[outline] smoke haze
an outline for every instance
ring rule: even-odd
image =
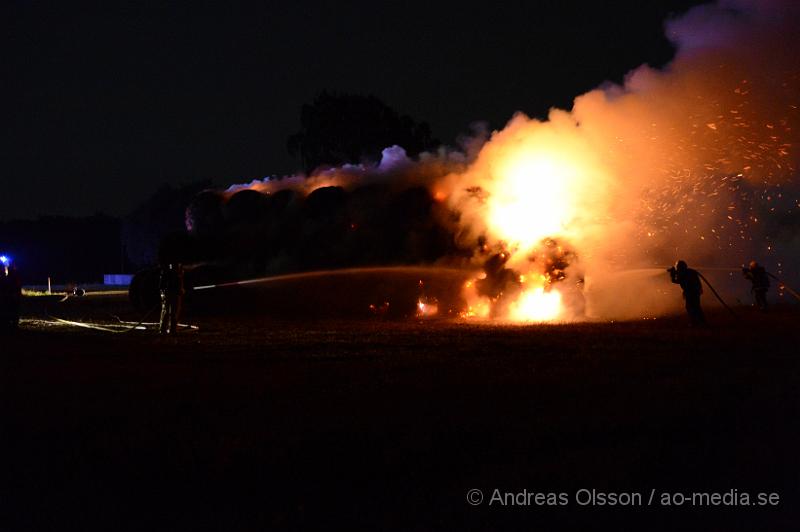
[[[643,65],[630,73],[623,86],[608,84],[576,98],[571,111],[553,109],[545,122],[516,113],[503,130],[467,141],[457,150],[443,150],[410,160],[400,146],[386,149],[378,166],[356,165],[316,170],[311,176],[292,176],[230,187],[223,200],[246,188],[274,196],[285,189],[303,198],[324,187],[342,187],[348,226],[357,231],[355,191],[377,184],[394,196],[419,187],[429,192],[430,206],[408,217],[432,221],[446,235],[424,255],[427,262],[469,263],[477,269],[499,253],[518,286],[500,317],[526,318],[511,311],[527,300],[536,319],[579,319],[583,313],[598,318],[625,318],[655,316],[681,306],[679,290],[670,286],[662,269],[680,258],[701,268],[734,268],[754,258],[791,284],[799,279],[800,257],[798,236],[800,195],[796,181],[800,60],[797,50],[800,8],[792,2],[735,0],[700,6],[665,24],[667,35],[677,46],[676,58],[662,71]],[[708,275],[728,286],[731,297],[746,297],[746,286],[736,272]],[[493,305],[492,297],[473,292],[464,294],[469,306]],[[570,256],[569,264],[554,275],[553,253]],[[403,263],[421,259],[421,255],[398,253],[392,259]],[[553,302],[541,299],[555,290],[562,303],[549,315]],[[569,303],[577,285],[585,297],[585,305]],[[407,246],[407,233],[392,245]]]

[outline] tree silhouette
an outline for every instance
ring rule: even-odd
[[[158,264],[159,244],[165,236],[185,231],[186,213],[187,205],[194,203],[200,192],[211,187],[211,181],[204,180],[177,187],[165,184],[122,220],[122,241],[128,261],[135,269]]]
[[[309,173],[321,165],[337,165],[367,161],[378,161],[384,148],[394,145],[400,145],[412,156],[437,147],[440,142],[432,137],[430,126],[424,122],[417,123],[410,117],[399,113],[374,96],[370,96],[323,91],[309,104],[303,105],[301,112],[301,131],[289,137],[287,145],[290,154],[300,159],[304,170]]]

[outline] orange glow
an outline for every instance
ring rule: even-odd
[[[543,287],[539,287],[532,290],[525,291],[510,307],[508,317],[514,321],[535,322],[546,322],[557,320],[562,312],[562,304],[561,295],[558,291],[554,290],[546,292]]]
[[[491,231],[510,243],[528,249],[543,238],[557,235],[564,231],[574,215],[572,211],[574,207],[573,196],[570,190],[580,174],[574,165],[543,153],[514,153],[506,160],[499,161],[498,172],[503,184],[494,190],[488,201],[488,224]]]
[[[438,303],[434,302],[427,302],[420,299],[417,304],[417,317],[424,318],[436,316],[438,313]]]
[[[245,186],[267,193],[288,187],[306,195],[320,186],[335,185],[352,189],[367,183],[390,183],[399,190],[423,185],[435,202],[436,220],[448,226],[458,252],[453,263],[475,273],[460,286],[464,317],[536,322],[649,317],[679,310],[682,303],[665,284],[662,266],[683,258],[696,265],[712,258],[720,264],[733,264],[742,257],[767,254],[777,259],[798,249],[795,234],[779,220],[795,219],[800,208],[797,177],[800,166],[800,132],[797,96],[800,92],[797,56],[783,41],[787,30],[796,28],[795,11],[783,8],[792,2],[739,1],[713,3],[667,23],[677,52],[669,67],[659,71],[644,64],[627,74],[623,85],[606,84],[575,98],[569,110],[551,109],[546,120],[536,120],[517,112],[504,128],[468,141],[462,151],[441,150],[405,160],[396,150],[388,150],[385,163],[317,170],[313,175],[255,182]],[[738,24],[732,24],[728,4],[749,5]],[[428,303],[423,297],[417,311],[426,313]],[[779,243],[774,233],[786,233]]]
[[[499,245],[502,249],[498,256],[505,262],[504,268],[514,271],[518,287],[510,287],[494,299],[480,295],[472,285],[465,286],[462,295],[473,310],[467,314],[475,314],[480,302],[490,309],[486,314],[516,321],[549,321],[570,319],[569,310],[565,306],[556,284],[565,277],[552,278],[553,266],[551,254],[564,255],[561,241],[578,248],[602,230],[601,225],[610,215],[612,192],[610,170],[594,149],[587,147],[581,131],[565,114],[558,114],[547,124],[518,115],[481,150],[475,163],[459,181],[470,184],[463,190],[480,191],[471,195],[457,195],[449,200],[463,212],[467,212],[468,223],[496,245],[492,248],[484,245],[483,252],[488,254]]]

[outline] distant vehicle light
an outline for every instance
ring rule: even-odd
[[[1,262],[4,266],[8,266],[11,262],[11,258],[9,256],[5,255],[0,255],[0,264]]]

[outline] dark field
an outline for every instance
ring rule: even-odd
[[[117,334],[28,321],[17,335],[3,340],[0,402],[2,413],[2,530],[177,529],[255,530],[368,528],[378,530],[621,529],[648,530],[796,530],[800,513],[800,401],[798,351],[800,314],[782,309],[765,316],[742,309],[743,321],[712,312],[710,329],[689,330],[681,317],[640,322],[518,327],[412,320],[286,320],[188,315],[201,329],[165,340],[145,331]],[[60,305],[40,297],[27,300],[28,317],[45,318],[50,311],[63,317],[111,321],[110,313],[134,319],[122,296],[95,296]],[[780,494],[778,506],[661,507],[662,492],[747,492],[754,503],[759,492]],[[488,505],[495,487],[504,492],[566,492],[570,503],[562,507]],[[608,492],[642,492],[642,507],[578,506],[574,493],[582,488]],[[484,491],[484,503],[471,507],[466,493],[475,487]],[[652,506],[646,506],[652,489],[657,490]]]

